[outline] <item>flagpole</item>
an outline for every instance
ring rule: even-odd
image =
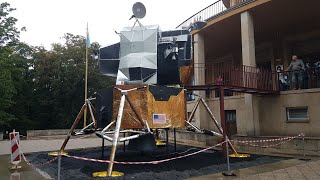
[[[86,64],[85,71],[85,100],[84,98],[85,102],[86,102],[88,91],[87,93],[88,79],[88,24],[87,22],[86,37],[86,61],[85,66]],[[86,125],[87,112],[87,108],[85,108],[84,113],[84,122],[83,124],[85,129]]]

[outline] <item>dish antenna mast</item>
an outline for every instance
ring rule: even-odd
[[[130,19],[135,18],[135,22],[132,28],[132,30],[135,26],[137,22],[141,28],[142,27],[144,26],[139,22],[139,19],[141,19],[145,17],[146,13],[146,9],[144,5],[140,2],[137,2],[133,5],[132,10],[133,14],[129,20],[132,20]]]

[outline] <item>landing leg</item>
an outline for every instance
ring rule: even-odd
[[[119,135],[121,123],[124,108],[125,98],[125,94],[122,94],[120,102],[119,110],[118,114],[117,119],[115,130],[113,141],[110,157],[110,162],[107,170],[108,176],[110,176],[112,175],[113,163],[115,156],[117,146]]]

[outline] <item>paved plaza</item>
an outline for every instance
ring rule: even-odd
[[[289,159],[291,160],[286,160],[274,163],[257,166],[233,171],[237,175],[235,176],[226,177],[219,173],[197,177],[191,178],[188,180],[207,180],[211,179],[224,180],[278,180],[320,180],[320,160],[316,160],[306,161],[295,159]]]
[[[247,177],[241,178],[237,178],[235,179],[242,180],[320,180],[320,160],[316,161],[310,162],[307,163],[281,169],[275,170],[276,171],[267,172],[255,175],[251,175]]]
[[[38,152],[49,151],[55,151],[59,150],[64,141],[63,137],[59,139],[46,139],[26,140],[21,140],[20,143],[21,148],[24,153]],[[70,149],[77,149],[86,148],[101,147],[102,142],[101,138],[94,136],[95,137],[82,138],[78,138],[70,139],[65,149],[67,150]],[[10,154],[10,141],[6,140],[8,141],[0,141],[0,155],[9,154]],[[105,141],[105,145],[109,145],[109,141]]]
[[[315,158],[310,161],[305,161],[297,159],[290,159],[268,164],[236,170],[232,171],[237,175],[232,177],[226,177],[219,173],[196,177],[189,179],[192,180],[210,180],[208,179],[227,180],[231,179],[240,180],[320,180],[320,162],[319,158]],[[25,153],[39,152],[44,151],[55,151],[59,149],[64,140],[65,139],[38,139],[36,140],[24,140],[20,141],[22,149]],[[9,178],[10,172],[7,166],[10,166],[9,158],[10,148],[10,141],[0,141],[0,158],[2,162],[7,162],[1,164],[0,169],[0,175],[1,179],[5,178]],[[101,146],[101,138],[89,137],[91,138],[83,138],[71,139],[68,144],[66,149],[73,149],[88,148],[97,147]],[[33,177],[36,179],[48,179],[42,176],[36,171],[35,171],[24,162],[21,162],[24,168],[20,171],[22,179],[26,179],[23,177]],[[106,142],[106,145],[110,145],[110,144]]]

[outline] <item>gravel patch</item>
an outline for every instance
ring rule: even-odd
[[[192,156],[155,165],[151,164],[137,165],[125,165],[115,164],[113,170],[123,172],[126,174],[122,177],[112,178],[108,177],[104,178],[93,178],[91,173],[99,171],[106,171],[108,163],[91,162],[79,160],[63,157],[61,163],[61,180],[78,179],[84,180],[95,179],[110,179],[123,180],[132,179],[147,180],[151,179],[160,180],[177,180],[226,171],[227,169],[226,161],[221,152],[212,150],[211,150]],[[175,157],[194,152],[201,149],[188,146],[177,145],[177,153],[173,153],[173,146],[169,146],[170,154],[166,154],[166,147],[160,147],[155,151],[151,153],[144,153],[129,151],[123,152],[122,147],[118,146],[118,151],[115,160],[118,161],[130,162],[137,161],[149,161],[160,160],[168,158]],[[284,160],[289,158],[255,155],[251,155],[251,158],[230,158],[231,166],[232,170],[250,167]],[[89,149],[67,151],[71,155],[92,158],[101,159],[101,148],[93,148]],[[31,163],[36,164],[43,163],[53,158],[49,157],[45,151],[41,153],[33,153],[27,156],[27,158]],[[57,178],[57,161],[38,168],[48,174],[55,179]],[[105,147],[105,155],[109,155],[110,151],[110,147]],[[110,159],[106,156],[102,159]],[[189,150],[186,154],[183,152]]]

